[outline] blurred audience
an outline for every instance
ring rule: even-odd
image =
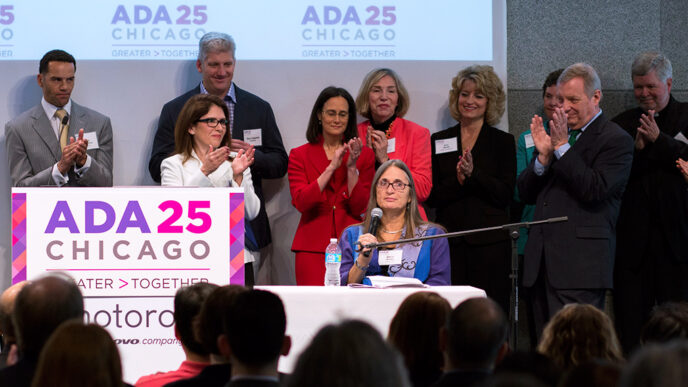
[[[70,278],[60,275],[51,275],[27,283],[21,290],[16,298],[12,317],[18,344],[19,354],[18,361],[13,365],[0,370],[0,386],[25,387],[30,387],[35,373],[40,353],[47,340],[60,324],[71,319],[82,319],[84,312],[83,297],[76,283]]]
[[[231,304],[235,299],[236,295],[247,290],[245,287],[237,285],[226,285],[213,290],[203,304],[194,325],[195,337],[210,355],[210,365],[206,366],[198,375],[166,384],[165,387],[221,387],[230,381],[231,367],[230,360],[222,355],[217,345],[218,339],[224,332],[224,318],[228,313]]]
[[[281,355],[287,355],[291,347],[291,338],[285,335],[286,329],[286,315],[283,303],[279,297],[273,293],[261,290],[250,290],[236,295],[224,317],[224,333],[218,341],[220,352],[232,362],[231,380],[226,386],[231,387],[275,387],[280,386],[278,371],[278,362]]]
[[[400,306],[390,324],[388,339],[389,343],[399,351],[402,355],[412,383],[414,387],[429,386],[439,379],[442,374],[443,362],[442,352],[439,345],[439,331],[446,321],[447,317],[451,311],[451,307],[448,301],[437,293],[424,291],[414,293],[407,297]]]
[[[574,367],[568,372],[564,376],[558,387],[577,387],[581,386],[592,387],[610,387],[617,386],[620,378],[622,369],[620,364],[615,362],[611,362],[607,360],[593,360]]]
[[[23,281],[8,287],[0,297],[0,369],[4,368],[7,366],[15,364],[17,360],[18,351],[16,343],[16,337],[13,323],[11,318],[14,308],[16,298],[19,292],[27,282]]]
[[[355,320],[347,320],[340,323],[327,325],[319,331],[305,350],[300,355],[293,371],[288,380],[289,387],[315,386],[346,387],[352,386],[361,387],[410,387],[411,385],[399,354],[390,346],[386,343],[378,331],[366,322]]]
[[[175,337],[180,341],[185,355],[185,359],[177,370],[166,372],[160,372],[140,377],[135,385],[139,387],[158,387],[174,381],[198,375],[209,363],[209,353],[194,336],[193,329],[193,321],[198,316],[204,302],[208,297],[218,286],[213,284],[205,283],[197,283],[190,286],[180,288],[176,293],[174,300],[174,324]]]
[[[473,298],[460,303],[450,314],[448,320],[440,335],[440,342],[443,350],[445,363],[444,374],[434,386],[438,387],[453,386],[472,386],[482,382],[492,373],[495,366],[504,356],[508,351],[507,337],[508,333],[508,321],[502,309],[496,302],[489,298]]]
[[[623,370],[621,380],[619,384],[620,387],[684,387],[688,385],[688,342],[684,340],[678,340],[671,343],[659,345],[650,345],[642,348],[634,354],[625,369]]]
[[[497,366],[494,372],[495,376],[505,374],[509,376],[518,375],[529,375],[538,380],[544,385],[553,387],[557,386],[561,376],[561,372],[550,358],[540,353],[533,351],[516,351],[507,354]]]
[[[35,377],[32,384],[33,387],[71,387],[75,386],[86,387],[120,387],[125,385],[122,380],[122,368],[120,356],[116,345],[109,333],[103,328],[95,324],[84,325],[81,320],[75,319],[61,324],[48,340],[40,356]]]
[[[651,313],[649,320],[646,322],[641,332],[640,341],[643,346],[649,343],[661,343],[668,342],[674,339],[688,339],[688,302],[666,302],[666,303],[656,306]]]
[[[556,313],[545,327],[538,347],[538,351],[550,357],[562,371],[567,371],[574,367],[595,359],[601,359],[613,362],[623,362],[622,351],[611,320],[604,312],[589,304],[573,304],[567,305]]]
[[[547,387],[548,385],[531,375],[523,373],[503,373],[490,376],[484,383],[480,384],[480,387]]]

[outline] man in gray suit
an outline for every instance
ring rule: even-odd
[[[40,62],[37,81],[43,92],[41,103],[7,123],[5,127],[6,141],[10,172],[13,186],[112,186],[112,127],[108,117],[73,102],[70,97],[74,86],[76,63],[73,56],[63,50],[52,50],[44,55]]]

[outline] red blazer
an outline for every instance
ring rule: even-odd
[[[397,117],[393,123],[391,138],[395,138],[395,151],[387,154],[390,159],[398,159],[402,161],[409,167],[414,181],[417,198],[420,203],[424,202],[429,196],[432,188],[432,172],[431,153],[430,134],[428,129],[410,121]],[[367,120],[358,124],[358,129],[359,135],[364,145],[366,145],[367,131],[370,122]],[[423,207],[419,206],[423,219],[427,220]]]
[[[334,173],[323,191],[319,189],[317,179],[331,162],[327,157],[321,141],[317,144],[305,144],[291,150],[289,158],[288,174],[292,203],[302,215],[292,245],[292,251],[302,251],[323,253],[331,238],[339,238],[345,228],[353,224],[362,222],[362,214],[366,212],[375,166],[374,154],[371,148],[363,147],[356,165],[359,172],[359,178],[350,195],[348,194],[346,164],[349,154],[345,154],[340,167]]]

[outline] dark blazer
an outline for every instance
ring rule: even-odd
[[[206,367],[197,375],[193,377],[179,380],[167,384],[163,387],[223,387],[229,382],[231,374],[231,364],[228,363],[224,364],[212,364]]]
[[[669,103],[655,118],[661,133],[654,143],[648,143],[643,150],[634,150],[634,157],[629,180],[622,202],[617,226],[619,239],[617,245],[617,264],[635,268],[639,266],[647,245],[651,227],[658,224],[661,232],[669,244],[663,249],[675,263],[688,263],[688,195],[688,186],[676,166],[676,158],[688,159],[688,144],[681,142],[674,137],[680,133],[688,139],[688,103],[681,103],[670,97]],[[636,108],[625,111],[612,119],[635,139],[641,114],[646,114],[642,109]]]
[[[30,387],[37,368],[38,360],[37,356],[33,357],[33,356],[28,357],[24,356],[13,365],[0,370],[0,386],[26,387]]]
[[[274,381],[270,381],[255,379],[241,379],[237,380],[231,381],[225,386],[230,387],[277,387],[281,386],[280,382]]]
[[[542,176],[537,176],[534,171],[534,160],[518,177],[518,189],[523,202],[535,205],[534,221],[554,217],[568,216],[567,222],[538,225],[531,227],[525,253],[523,284],[532,287],[537,278],[543,254],[545,258],[546,274],[550,284],[556,289],[597,289],[612,288],[616,225],[621,200],[630,172],[633,155],[633,139],[617,125],[601,113],[578,138],[576,143],[558,160],[554,159]]]
[[[508,209],[513,193],[516,176],[515,144],[513,135],[484,124],[472,150],[474,168],[471,176],[463,186],[459,184],[456,174],[456,166],[462,153],[460,125],[435,133],[431,137],[433,186],[427,205],[437,208],[436,221],[445,227],[449,232],[494,226],[509,223]],[[485,244],[508,239],[508,234],[502,230],[471,235],[464,237],[468,244]],[[436,154],[436,140],[456,138],[458,151]]]
[[[463,371],[451,371],[444,374],[442,376],[432,387],[470,387],[479,385],[489,377],[491,373],[486,370],[467,370]]]
[[[9,162],[9,167],[13,186],[56,186],[52,176],[53,165],[59,161],[62,155],[59,141],[41,104],[38,104],[6,124],[5,129],[7,153]],[[76,138],[79,130],[83,128],[85,133],[95,133],[98,141],[98,148],[87,150],[87,154],[91,157],[91,164],[88,170],[79,178],[71,167],[68,174],[69,180],[66,186],[113,186],[112,172],[113,166],[113,137],[111,124],[109,118],[95,111],[80,105],[72,101],[71,108],[68,136]]]
[[[262,99],[248,92],[241,89],[235,83],[236,100],[232,138],[244,140],[243,130],[262,128],[262,146],[256,147],[254,164],[250,167],[255,191],[261,202],[261,207],[258,216],[249,223],[256,237],[259,249],[271,243],[271,235],[265,205],[264,195],[262,189],[262,179],[282,178],[287,170],[288,157],[283,145],[282,139],[270,104]],[[160,115],[157,131],[154,140],[149,167],[150,175],[155,181],[160,182],[160,165],[174,150],[174,127],[178,116],[185,103],[193,96],[200,93],[200,83],[197,87],[165,104]]]

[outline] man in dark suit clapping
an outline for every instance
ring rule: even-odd
[[[641,330],[655,305],[668,301],[688,301],[688,187],[680,171],[676,167],[677,160],[688,158],[688,104],[675,100],[671,94],[672,78],[672,63],[662,54],[655,52],[643,52],[636,57],[631,68],[634,91],[638,107],[626,111],[612,119],[635,139],[634,159],[628,184],[621,206],[618,223],[618,236],[614,277],[615,283],[614,302],[617,332],[625,351],[629,353],[637,346]]]
[[[518,189],[523,202],[536,204],[534,220],[567,216],[569,221],[532,226],[526,247],[523,284],[532,289],[535,327],[539,335],[550,317],[566,304],[574,302],[591,304],[603,309],[606,289],[612,288],[614,256],[616,241],[616,223],[622,196],[629,176],[633,154],[633,139],[603,114],[599,106],[602,96],[600,79],[590,64],[578,63],[567,67],[558,79],[558,88],[564,107],[557,110],[550,125],[550,135],[545,132],[540,116],[532,119],[531,128],[537,156],[518,178]]]

